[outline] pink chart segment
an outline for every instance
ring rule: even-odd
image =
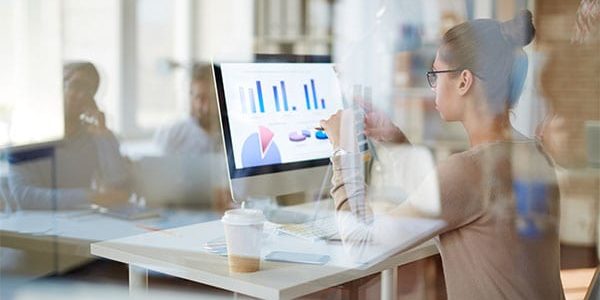
[[[260,125],[257,132],[252,134],[247,137],[242,147],[242,165],[244,168],[258,166],[277,164],[281,163],[281,155],[277,146],[273,141],[274,133],[268,128]]]
[[[259,135],[261,150],[261,151],[263,158],[266,152],[267,154],[267,151],[272,141],[274,134],[269,128],[263,126],[259,126]]]

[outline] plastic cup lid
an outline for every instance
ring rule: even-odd
[[[253,209],[231,209],[233,210],[226,211],[224,216],[221,219],[223,223],[234,225],[246,225],[261,224],[265,222],[265,216],[261,210]]]

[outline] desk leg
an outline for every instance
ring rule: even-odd
[[[397,298],[398,276],[397,267],[392,267],[394,268],[387,269],[381,272],[381,300],[394,300]]]
[[[129,291],[130,295],[133,294],[147,291],[148,283],[148,271],[144,268],[129,264]]]

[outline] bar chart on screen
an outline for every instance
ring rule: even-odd
[[[286,80],[280,80],[274,84],[266,84],[261,80],[256,80],[254,85],[249,87],[239,86],[240,113],[247,114],[267,113],[265,102],[272,101],[272,112],[292,112],[297,111],[299,106],[308,110],[326,110],[327,106],[327,102],[325,98],[321,97],[317,89],[317,83],[312,78],[302,85],[303,89],[303,95],[293,95],[291,98],[293,102],[302,102],[302,106],[290,105],[288,93],[286,87]],[[302,101],[293,101],[301,98]]]

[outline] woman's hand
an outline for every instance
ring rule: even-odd
[[[358,133],[355,132],[355,122],[353,112],[352,110],[347,109],[345,110],[338,110],[335,114],[331,115],[329,119],[320,121],[320,126],[324,129],[328,136],[330,141],[335,149],[342,149],[348,152],[358,152],[358,147],[356,137]]]
[[[83,119],[81,120],[86,126],[88,132],[94,134],[100,134],[108,132],[108,128],[106,126],[105,114],[101,111],[97,109],[90,109],[83,114]]]
[[[398,127],[394,125],[388,117],[384,113],[377,111],[371,110],[365,114],[365,133],[367,137],[376,141],[382,142],[397,143],[408,143],[408,140],[402,131]]]

